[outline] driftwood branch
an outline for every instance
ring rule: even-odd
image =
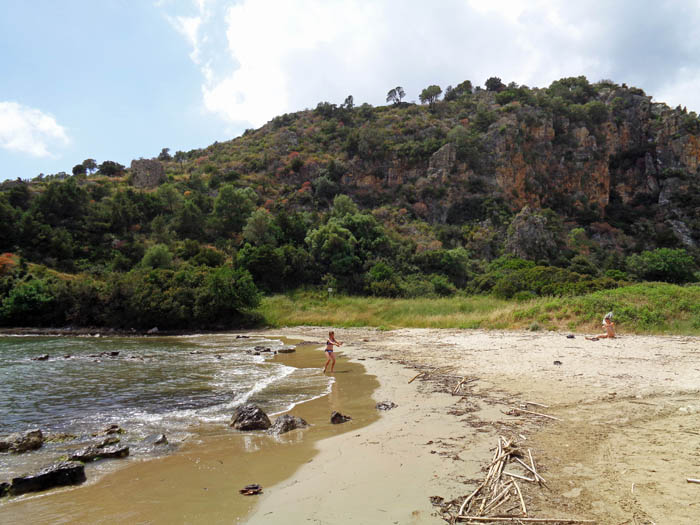
[[[700,485],[700,479],[691,478],[687,478],[687,482],[690,483],[699,483]]]
[[[567,519],[561,518],[540,518],[518,517],[497,517],[475,516],[470,516],[458,515],[455,519],[479,522],[504,522],[517,523],[521,522],[526,523],[549,523],[572,524],[594,524],[598,522],[591,520]]]
[[[513,410],[529,414],[547,418],[552,420],[561,421],[561,419],[556,417],[541,413],[524,409],[513,407]]]

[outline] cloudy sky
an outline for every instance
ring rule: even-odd
[[[533,87],[545,87],[560,77],[584,75],[592,82],[605,78],[642,88],[656,100],[700,111],[700,2],[676,0],[526,0],[135,0],[0,0],[0,180],[67,171],[85,159],[112,160],[128,165],[133,158],[156,156],[163,147],[184,151],[237,137],[246,128],[257,127],[279,114],[315,107],[320,100],[339,104],[351,93],[356,103],[384,104],[387,91],[400,84],[411,102],[426,85],[454,86],[467,78],[479,86],[491,75]]]

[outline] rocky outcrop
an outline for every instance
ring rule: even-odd
[[[14,434],[0,439],[0,452],[22,453],[39,449],[43,445],[44,437],[40,429],[36,429],[25,432],[24,434]]]
[[[237,430],[247,431],[254,430],[266,430],[271,427],[271,422],[265,412],[255,405],[249,404],[237,408],[234,414],[230,425]]]
[[[96,445],[92,446],[89,446],[73,453],[70,457],[70,461],[90,462],[102,459],[111,459],[128,457],[129,453],[129,447],[116,445],[112,446],[107,446]]]
[[[268,431],[269,433],[277,435],[285,433],[293,430],[307,427],[308,423],[302,418],[287,414],[277,417],[274,423]]]
[[[83,483],[86,479],[83,464],[76,462],[64,462],[48,467],[35,474],[27,476],[13,478],[9,491],[10,495],[19,495],[31,492],[37,492],[60,486],[74,485]]]

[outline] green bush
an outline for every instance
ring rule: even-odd
[[[645,251],[640,254],[629,256],[626,260],[627,271],[639,279],[651,281],[661,281],[679,284],[694,281],[695,277],[694,272],[697,267],[693,258],[685,249],[660,248],[652,251]]]

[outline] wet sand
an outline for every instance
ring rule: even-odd
[[[23,496],[0,503],[0,523],[65,524],[137,523],[142,524],[211,524],[243,522],[260,496],[241,496],[237,490],[248,484],[257,483],[267,488],[292,475],[299,466],[314,459],[318,440],[362,428],[379,418],[370,396],[378,384],[375,378],[366,374],[363,365],[345,360],[336,367],[335,382],[330,395],[296,406],[290,413],[305,419],[312,427],[273,437],[260,432],[239,432],[227,427],[201,427],[197,441],[185,443],[174,455],[145,461],[132,461],[124,468],[96,477],[95,466],[87,466],[88,482],[82,486]],[[322,367],[326,357],[318,346],[300,345],[293,354],[279,354],[274,358],[284,364],[301,368]],[[331,425],[329,419],[332,411],[352,414],[353,421],[340,425]]]

